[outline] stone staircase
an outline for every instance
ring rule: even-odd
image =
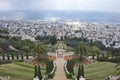
[[[50,80],[68,80],[70,79],[66,79],[66,78],[63,66],[64,66],[65,60],[62,58],[57,58],[56,62],[55,60],[57,67],[55,74],[55,77],[52,79]]]

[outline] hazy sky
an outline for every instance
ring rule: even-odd
[[[83,10],[87,11],[85,10],[100,11],[107,11],[120,12],[120,0],[0,0],[0,10]]]

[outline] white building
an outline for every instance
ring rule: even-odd
[[[25,40],[28,39],[32,41],[35,41],[35,37],[33,37],[26,35],[22,35],[21,38],[21,40]]]

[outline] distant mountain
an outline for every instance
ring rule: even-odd
[[[29,20],[27,19],[32,20],[37,20],[42,19],[55,18],[65,20],[65,19],[74,20],[78,20],[87,22],[91,22],[106,23],[120,23],[120,13],[110,12],[105,12],[89,11],[46,11],[42,10],[44,11],[0,11],[0,19],[6,19],[4,18],[15,19],[22,19]]]

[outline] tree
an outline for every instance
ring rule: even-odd
[[[50,73],[54,67],[53,61],[48,60],[46,63],[46,73]]]
[[[29,46],[23,46],[22,45],[21,50],[28,52],[30,51],[30,50]]]
[[[42,80],[42,76],[40,66],[38,66],[38,74],[39,80]]]
[[[26,54],[26,58],[28,61],[29,56],[27,52]]]
[[[17,52],[16,55],[17,61],[19,58],[19,56]]]
[[[21,58],[23,61],[24,56],[22,52],[21,54]]]
[[[56,36],[52,36],[50,39],[50,43],[53,45],[55,45],[57,42]]]
[[[81,66],[79,65],[77,77],[77,80],[79,80],[79,79],[81,75]]]
[[[77,47],[75,52],[76,54],[80,54],[80,59],[82,62],[82,66],[79,66],[78,75],[77,79],[79,80],[79,77],[82,76],[84,77],[84,71],[83,60],[85,57],[86,54],[87,56],[87,48],[84,43],[80,43]]]
[[[14,60],[14,54],[13,53],[11,54],[12,60]]]
[[[74,74],[73,65],[74,67],[74,62],[71,60],[67,60],[67,66],[66,66],[68,70],[70,73]]]
[[[98,59],[99,57],[100,49],[96,46],[94,45],[90,47],[89,50],[92,54],[92,59],[94,59],[94,57],[96,54]]]
[[[82,63],[81,68],[81,74],[84,78],[84,65]]]
[[[14,41],[20,41],[21,40],[20,37],[12,37],[11,40]]]
[[[112,48],[111,51],[112,58],[114,57],[112,56],[118,57],[120,54],[120,49],[118,48]]]
[[[0,53],[2,53],[4,51],[0,46]]]
[[[1,30],[0,28],[0,33],[4,34],[8,34],[10,33],[6,30]]]
[[[95,45],[96,46],[100,49],[103,50],[105,49],[105,45],[100,41],[95,41],[93,42],[92,40],[91,46]]]
[[[35,52],[37,53],[37,60],[40,60],[40,58],[42,54],[46,55],[46,51],[44,47],[43,46],[39,44],[39,46],[38,44],[35,48]]]
[[[8,53],[7,54],[7,59],[10,60],[10,57]]]
[[[35,79],[37,75],[38,77],[37,67],[35,64],[34,71],[34,77]]]
[[[79,80],[79,79],[81,76],[84,77],[84,65],[82,64],[83,65],[79,65],[78,73],[77,76],[77,80]]]
[[[3,60],[5,60],[5,55],[3,53],[2,56]]]
[[[113,54],[115,53],[115,49],[111,47],[106,47],[107,55],[108,58],[110,53],[112,57],[113,59]]]
[[[80,56],[80,60],[84,60],[82,59],[86,56],[84,55],[87,55],[87,49],[84,43],[83,42],[79,44],[75,49],[75,54],[81,55]]]

